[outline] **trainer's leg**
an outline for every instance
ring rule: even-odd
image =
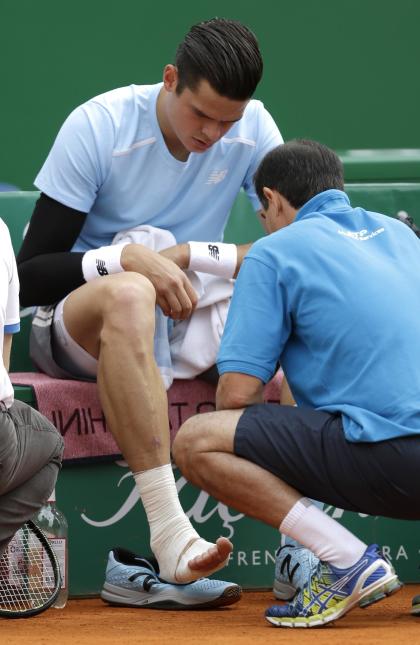
[[[225,565],[233,545],[225,538],[220,539],[216,546],[200,538],[183,511],[178,498],[170,460],[170,442],[167,395],[154,357],[155,291],[150,281],[136,273],[126,272],[109,276],[87,283],[69,295],[64,304],[64,321],[67,331],[77,343],[98,360],[97,378],[100,400],[109,428],[134,475],[149,522],[152,549],[159,563],[161,576],[170,581],[187,582],[212,572]],[[192,572],[186,565],[187,560],[208,550],[211,554],[212,567]]]
[[[218,412],[197,415],[187,420],[178,432],[172,448],[175,461],[187,479],[227,505],[278,529],[297,540],[321,559],[341,568],[351,566],[360,558],[366,547],[358,538],[317,508],[299,492],[262,467],[234,454],[234,436],[243,410],[227,410]],[[190,569],[206,564],[206,554],[189,562]]]
[[[15,401],[9,411],[0,413],[0,553],[4,551],[8,543],[15,533],[26,521],[32,517],[47,499],[54,487],[60,467],[63,448],[62,437],[47,419],[24,403]]]

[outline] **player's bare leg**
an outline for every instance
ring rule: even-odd
[[[221,548],[200,538],[183,511],[178,498],[170,460],[170,442],[167,395],[154,358],[155,291],[150,281],[138,274],[126,272],[109,276],[87,283],[71,294],[65,302],[64,313],[66,329],[82,347],[98,359],[97,381],[101,403],[109,428],[134,475],[149,522],[151,537],[151,547],[159,563],[161,576],[171,582],[186,583],[215,571],[227,563],[228,547],[223,539]],[[208,565],[204,568],[189,569],[188,561],[204,554]]]

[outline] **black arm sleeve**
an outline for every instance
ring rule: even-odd
[[[20,284],[20,301],[22,306],[43,305],[52,304],[60,300],[77,287],[85,283],[82,271],[82,261],[83,253],[74,253],[70,251],[82,228],[87,214],[65,206],[42,193],[35,206],[26,236],[17,257],[17,261]]]

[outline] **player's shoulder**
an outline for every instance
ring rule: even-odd
[[[135,113],[139,113],[147,111],[160,89],[161,83],[153,85],[131,85],[113,89],[98,95],[90,99],[80,106],[85,111],[91,114],[97,112],[107,113],[113,120],[120,121],[123,114],[126,119],[132,117]]]

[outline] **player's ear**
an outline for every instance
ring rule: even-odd
[[[169,92],[175,92],[178,82],[178,74],[177,67],[171,64],[165,66],[163,74],[163,81],[165,89]]]

